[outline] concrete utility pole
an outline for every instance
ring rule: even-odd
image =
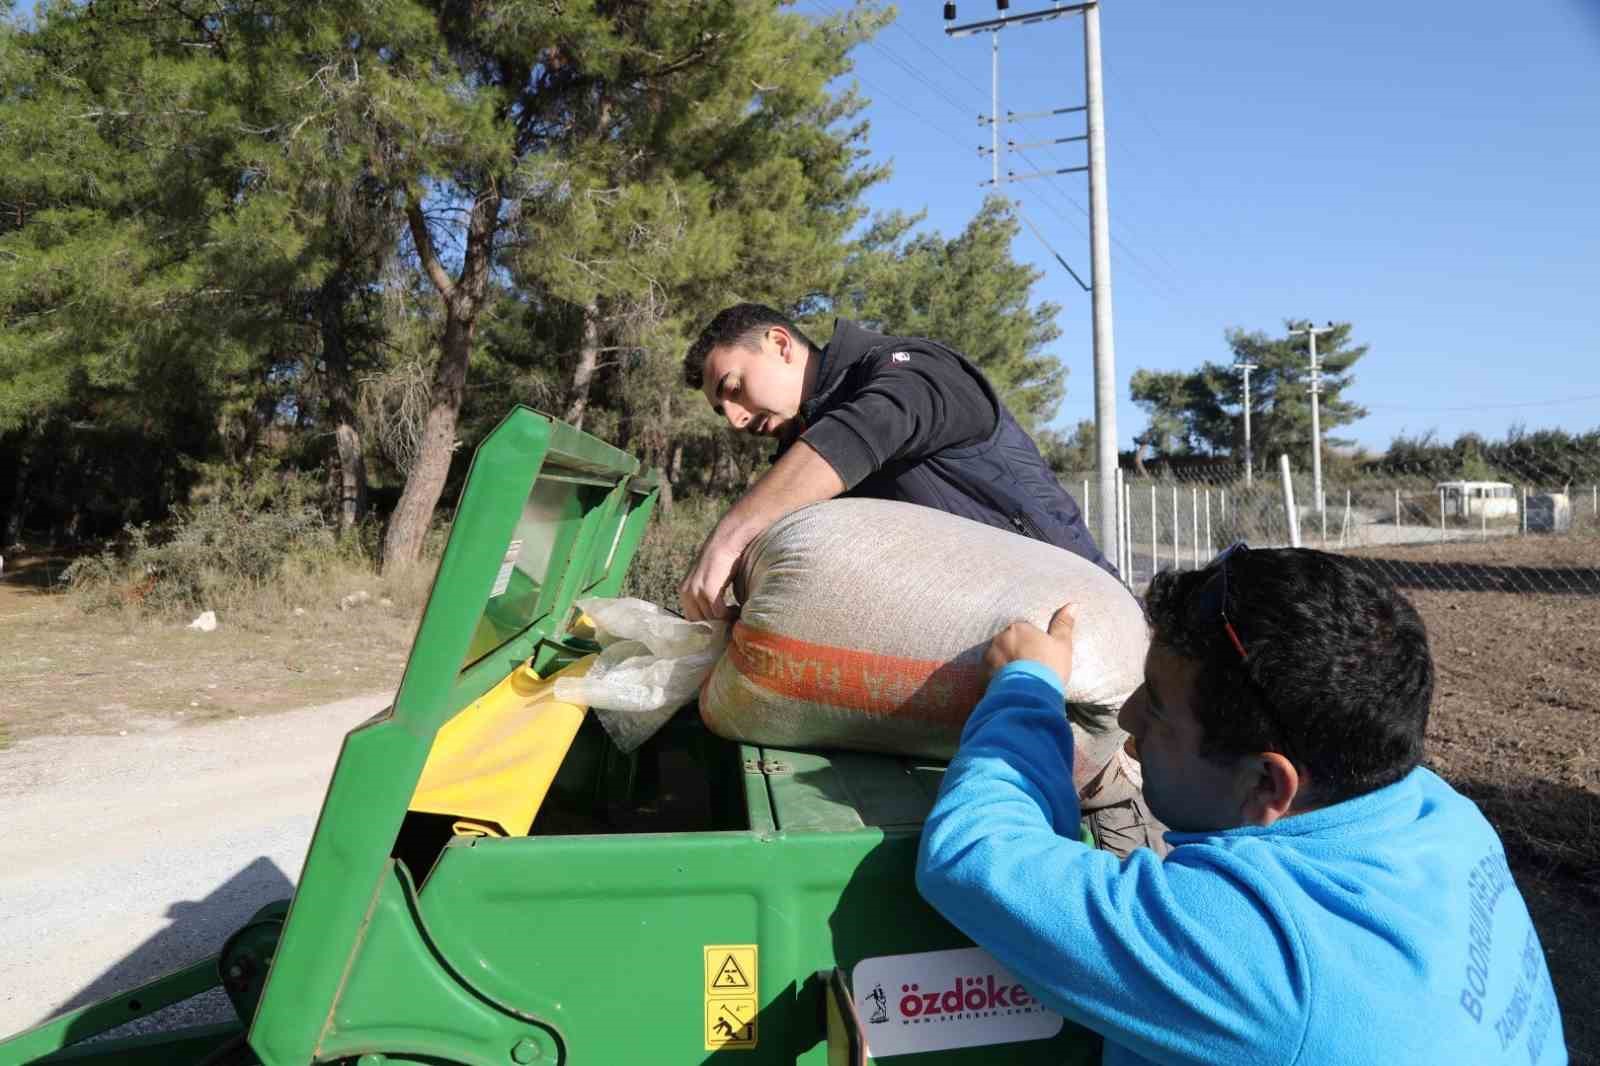
[[[1322,513],[1324,509],[1321,468],[1321,445],[1319,411],[1319,399],[1321,388],[1316,342],[1318,335],[1330,332],[1335,328],[1331,322],[1326,327],[1316,328],[1307,320],[1306,327],[1290,331],[1291,335],[1304,334],[1308,335],[1311,380],[1308,388],[1311,399],[1313,458],[1313,485],[1314,505],[1318,513]]]
[[[1001,159],[1000,138],[1000,127],[1003,120],[998,106],[999,64],[999,30],[991,33],[992,48],[991,107],[991,139],[992,183],[998,191],[1000,183],[1000,163]]]
[[[992,114],[986,119],[995,131],[991,138],[991,185],[998,188],[1001,184],[1086,171],[1089,185],[1090,220],[1092,326],[1095,399],[1099,543],[1103,551],[1122,543],[1121,511],[1124,505],[1117,483],[1116,377],[1115,373],[1105,135],[1099,9],[1096,1],[1055,5],[1046,9],[1007,15],[1009,0],[996,2],[1000,16],[944,29],[951,38],[986,32],[992,34]],[[1058,108],[1029,115],[1009,115],[1010,119],[1037,118],[1083,111],[1086,117],[1085,135],[1040,142],[1046,144],[1087,141],[1087,165],[1026,173],[1000,172],[999,157],[1003,147],[997,130],[1002,119],[998,106],[998,33],[1003,27],[1039,23],[1081,14],[1084,21],[1085,103],[1080,107]],[[953,23],[956,4],[944,3],[944,19]],[[1005,147],[1033,147],[1006,143]]]
[[[1116,405],[1108,208],[1099,7],[1093,3],[1084,10],[1084,37],[1088,146],[1091,252],[1091,287],[1098,461],[1101,499],[1105,500],[1112,489],[1108,476],[1109,468],[1117,467]],[[1102,538],[1110,529],[1102,512]]]
[[[1251,411],[1249,387],[1249,373],[1258,368],[1258,364],[1251,364],[1247,362],[1233,363],[1234,368],[1243,371],[1243,392],[1244,448],[1246,463],[1246,488],[1253,486],[1253,458],[1251,438]]]

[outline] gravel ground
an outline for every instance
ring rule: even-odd
[[[291,895],[343,735],[388,703],[388,692],[280,714],[191,727],[149,722],[121,737],[34,737],[0,753],[0,798],[11,829],[0,841],[0,1036],[23,1030],[59,1012],[93,1003],[214,953],[261,905]],[[132,1024],[136,1030],[229,1018],[232,1010],[219,991]]]

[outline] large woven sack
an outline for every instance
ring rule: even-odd
[[[1080,789],[1115,756],[1127,736],[1115,726],[1116,711],[1141,681],[1148,632],[1138,603],[1114,577],[1077,555],[1041,542],[922,506],[870,499],[841,499],[808,506],[778,521],[746,551],[734,587],[742,606],[729,647],[706,680],[700,698],[701,716],[712,731],[729,738],[776,747],[859,749],[947,759],[957,747],[962,726],[984,691],[982,655],[991,638],[1012,621],[1027,621],[1043,628],[1062,603],[1075,604],[1074,662],[1067,695],[1078,711],[1092,710],[1099,732],[1075,726],[1075,781]]]

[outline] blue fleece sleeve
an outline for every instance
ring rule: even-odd
[[[1143,848],[1123,862],[1078,840],[1079,809],[1072,783],[1072,736],[1063,713],[1061,681],[1040,664],[1019,661],[998,672],[969,720],[924,829],[917,870],[918,889],[933,907],[1015,974],[1044,1004],[1153,1061],[1255,1061],[1262,1047],[1276,1048],[1275,1062],[1292,1063],[1303,1038],[1310,992],[1302,944],[1265,878],[1221,849],[1198,845],[1177,849],[1165,863]]]

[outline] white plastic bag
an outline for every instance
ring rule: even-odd
[[[691,622],[646,601],[632,598],[584,598],[576,604],[594,623],[602,652],[585,677],[556,680],[555,698],[589,706],[619,749],[625,753],[634,750],[664,725],[676,710],[692,700],[728,642],[726,622]]]

